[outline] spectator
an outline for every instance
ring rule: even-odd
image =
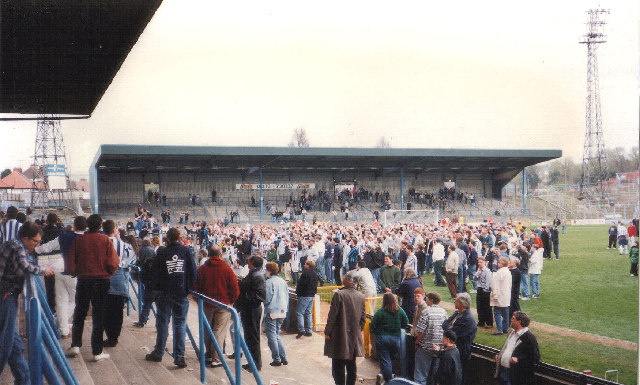
[[[416,328],[416,339],[415,343],[416,347],[415,359],[414,380],[421,385],[433,385],[435,382],[435,376],[439,365],[438,350],[434,348],[442,341],[443,330],[442,325],[447,318],[447,314],[445,310],[439,306],[441,298],[440,294],[433,292],[426,294],[427,309],[422,312]]]
[[[416,288],[423,287],[420,278],[412,268],[405,268],[403,280],[398,286],[395,292],[401,299],[402,303],[401,307],[410,319],[413,319],[416,304],[414,298],[414,292]]]
[[[237,279],[233,271],[229,265],[222,260],[222,249],[218,246],[214,245],[209,248],[208,253],[209,257],[206,262],[198,268],[196,281],[194,285],[194,290],[206,296],[226,305],[232,305],[237,299],[240,292]],[[205,303],[204,310],[205,316],[210,325],[218,346],[222,349],[227,334],[232,322],[231,313],[225,309]],[[221,360],[213,346],[209,333],[205,333],[205,361],[208,366],[213,367],[217,367],[221,365]]]
[[[638,241],[635,241],[629,252],[630,264],[631,262],[630,275],[633,276],[638,276],[638,256],[639,252]]]
[[[240,313],[244,334],[245,341],[250,352],[257,369],[261,370],[262,364],[260,346],[260,325],[262,317],[263,306],[266,296],[266,286],[265,277],[261,270],[263,264],[263,260],[260,256],[254,255],[248,259],[247,264],[249,271],[245,278],[240,283],[240,294],[235,304]],[[242,366],[246,370],[250,370],[249,363]]]
[[[443,331],[452,330],[456,335],[455,343],[459,351],[462,373],[464,378],[471,355],[471,346],[475,338],[477,327],[476,322],[470,310],[471,304],[471,296],[467,293],[459,293],[456,298],[454,305],[456,310],[443,324]]]
[[[106,308],[106,299],[110,284],[110,278],[117,270],[119,266],[119,259],[112,243],[106,235],[98,233],[102,226],[102,218],[96,213],[87,218],[88,232],[74,240],[69,250],[68,258],[65,259],[65,269],[69,274],[78,278],[76,294],[76,306],[74,310],[71,345],[66,354],[71,357],[79,355],[80,351],[85,320],[90,304],[92,308],[92,319],[93,329],[91,337],[92,354],[95,362],[109,358],[108,354],[103,352],[104,315]]]
[[[532,298],[539,298],[540,292],[540,284],[539,277],[542,272],[543,266],[543,250],[537,245],[535,244],[531,246],[532,250],[532,254],[530,258],[529,273],[531,290],[532,294]]]
[[[303,336],[311,337],[312,317],[311,311],[314,298],[317,292],[317,287],[319,279],[315,269],[315,262],[312,260],[306,260],[304,267],[296,288],[296,292],[298,299],[297,310],[296,308],[298,333],[296,336],[297,340]]]
[[[160,247],[160,241],[159,237],[154,237],[150,240],[143,240],[138,261],[138,265],[140,269],[140,280],[143,284],[142,289],[142,294],[143,299],[138,321],[133,323],[134,327],[140,328],[144,327],[148,319],[152,304],[157,301],[160,292],[154,289],[156,288],[155,275],[153,269],[157,252],[162,250]]]
[[[512,278],[508,268],[509,263],[509,259],[505,257],[500,257],[498,261],[499,268],[492,278],[492,284],[490,300],[490,305],[493,306],[494,316],[497,331],[492,335],[501,335],[507,332],[509,325],[509,308],[511,301]]]
[[[450,294],[450,299],[454,301],[458,292],[457,281],[457,277],[459,269],[459,256],[456,251],[456,247],[453,243],[448,246],[448,257],[446,261],[445,267],[446,275],[446,281]]]
[[[343,288],[335,292],[332,299],[325,330],[325,338],[324,355],[332,358],[332,375],[336,385],[355,385],[357,372],[356,357],[362,357],[364,353],[363,337],[361,332],[365,322],[365,296],[356,290],[352,272],[348,272],[343,279]]]
[[[387,254],[384,258],[385,265],[381,267],[380,272],[379,284],[383,292],[391,292],[395,290],[400,283],[401,277],[401,273],[399,268],[394,265],[392,257]]]
[[[375,334],[375,344],[379,359],[382,376],[385,382],[391,381],[392,375],[392,364],[394,359],[400,348],[400,337],[401,331],[408,323],[408,317],[398,303],[395,297],[392,293],[385,293],[383,297],[383,303],[381,308],[377,310],[371,322],[370,327],[371,333]],[[380,373],[377,382],[380,383]]]
[[[161,292],[157,302],[157,315],[156,324],[157,334],[156,343],[153,351],[144,357],[149,361],[160,362],[164,353],[168,332],[169,321],[171,320],[173,325],[173,355],[174,364],[180,368],[188,366],[184,360],[185,350],[186,317],[188,312],[189,302],[187,297],[188,291],[196,281],[197,275],[196,266],[191,249],[180,243],[180,231],[176,228],[171,228],[167,234],[167,246],[157,255],[154,266],[154,271],[157,278],[156,288]]]
[[[436,376],[436,383],[440,385],[462,385],[463,373],[460,361],[460,354],[455,342],[457,338],[456,334],[452,330],[448,330],[443,332],[442,343],[442,348],[436,345],[434,349],[437,347],[439,351],[439,364]]]
[[[476,299],[478,319],[478,327],[493,328],[493,317],[491,311],[490,298],[492,279],[492,273],[486,265],[486,261],[484,257],[479,257],[477,263],[478,267],[477,271],[473,277],[474,282],[477,284],[477,290]]]
[[[535,368],[540,360],[540,354],[536,338],[529,330],[530,319],[525,312],[515,311],[511,318],[511,330],[500,352],[495,356],[496,364],[495,378],[497,378],[500,385],[531,385],[536,383]]]
[[[285,350],[280,335],[280,330],[286,316],[288,307],[289,295],[288,287],[286,282],[278,276],[278,265],[272,262],[266,263],[266,296],[264,304],[265,308],[265,331],[267,336],[269,348],[272,354],[272,359],[271,366],[279,366],[288,364]]]
[[[4,372],[4,367],[7,362],[14,377],[15,384],[31,384],[29,368],[23,354],[24,346],[16,324],[18,304],[18,295],[22,292],[25,278],[28,274],[43,275],[53,275],[54,271],[49,267],[44,269],[29,261],[29,256],[33,254],[36,246],[41,242],[43,233],[39,226],[31,222],[25,222],[21,227],[16,237],[0,245],[0,326],[0,349],[1,353],[0,372]]]

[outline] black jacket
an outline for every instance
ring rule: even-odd
[[[314,269],[303,269],[297,284],[296,289],[296,293],[298,297],[314,297],[317,292],[318,280],[318,276]]]
[[[540,354],[535,336],[528,330],[519,337],[512,355],[518,359],[517,363],[511,363],[509,372],[511,379],[512,385],[531,385],[536,384],[535,369],[540,360]],[[495,375],[497,379],[498,368],[500,364],[500,360],[504,346],[498,356]],[[514,333],[513,329],[510,333]]]
[[[266,300],[266,279],[264,274],[259,269],[255,268],[249,272],[247,276],[239,283],[240,290],[240,294],[235,304],[236,309],[242,312],[245,311],[249,311],[258,307]]]
[[[155,289],[162,291],[172,296],[183,297],[187,295],[195,282],[197,277],[197,270],[191,250],[187,247],[177,242],[167,246],[161,251],[159,249],[153,265],[156,276]]]
[[[442,323],[443,330],[451,330],[455,333],[457,337],[455,342],[460,353],[460,357],[463,362],[471,358],[471,346],[475,338],[477,329],[477,324],[473,315],[470,310],[465,310],[457,318],[458,311],[454,312],[447,320]]]

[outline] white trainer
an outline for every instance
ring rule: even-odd
[[[93,357],[95,362],[96,362],[111,358],[110,357],[110,355],[108,353],[102,352],[102,353]]]
[[[74,357],[80,354],[80,348],[78,347],[72,347],[74,346],[70,347],[66,350],[66,355],[69,357]]]

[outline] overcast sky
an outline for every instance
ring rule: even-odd
[[[582,0],[521,2],[509,1],[472,2],[382,1],[256,1],[164,0],[89,120],[62,121],[71,176],[85,175],[100,144],[138,144],[252,146],[286,146],[295,128],[305,128],[312,147],[373,147],[382,135],[396,148],[500,148],[557,149],[581,162],[585,123],[586,77],[586,45],[577,43],[585,32],[588,8],[607,8],[605,32],[609,41],[598,48],[603,123],[606,147],[630,148],[638,145],[639,8],[637,0],[586,1]],[[28,166],[33,155],[36,122],[0,122],[0,135],[10,140],[0,153],[0,167]]]

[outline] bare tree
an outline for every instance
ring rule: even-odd
[[[380,148],[390,148],[391,146],[390,140],[388,140],[385,136],[381,136],[376,143],[375,147]]]
[[[294,129],[291,140],[288,144],[289,147],[309,147],[309,142],[305,128],[301,127]]]

